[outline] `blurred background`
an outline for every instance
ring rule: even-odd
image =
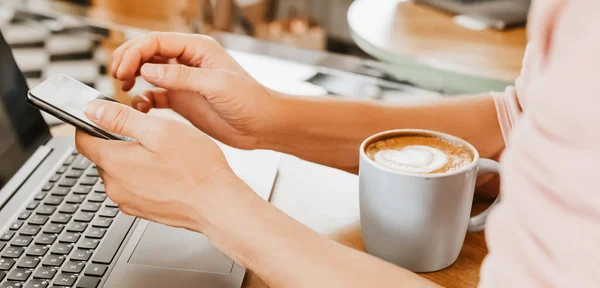
[[[268,87],[290,94],[311,97],[334,96],[393,102],[414,101],[499,90],[512,83],[518,75],[526,43],[525,22],[530,0],[293,0],[0,0],[0,29],[11,45],[19,66],[24,71],[31,87],[54,73],[67,74],[123,102],[147,87],[141,80],[131,93],[123,93],[116,82],[107,76],[112,51],[128,39],[153,30],[208,34],[218,40],[255,78]]]

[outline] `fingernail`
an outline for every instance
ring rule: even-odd
[[[157,80],[161,79],[163,77],[164,73],[163,69],[164,68],[159,65],[157,65],[147,64],[142,67],[142,71],[141,71],[144,76]]]
[[[105,101],[98,100],[94,100],[87,103],[84,109],[84,112],[87,118],[93,121],[98,121],[101,117],[105,110],[106,106],[107,105],[103,102]]]

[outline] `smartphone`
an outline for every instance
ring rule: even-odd
[[[62,74],[58,74],[49,78],[35,87],[29,90],[27,97],[28,102],[37,108],[48,113],[77,128],[93,136],[110,140],[115,140],[132,141],[133,139],[107,131],[98,126],[87,118],[84,113],[84,107],[90,100],[99,99],[113,101],[115,100],[104,95],[100,92],[68,76]]]

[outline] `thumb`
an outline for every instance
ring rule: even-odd
[[[211,95],[215,96],[232,84],[233,78],[227,73],[221,70],[207,69],[191,67],[179,64],[157,64],[145,63],[141,69],[141,76],[150,83],[158,87],[173,91],[190,91],[197,92],[204,95]]]
[[[88,119],[107,131],[135,139],[144,145],[144,143],[150,143],[157,137],[155,128],[157,120],[151,121],[147,118],[154,118],[142,113],[122,104],[115,102],[103,100],[92,100],[85,105],[84,113]]]

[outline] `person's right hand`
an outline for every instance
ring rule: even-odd
[[[213,39],[203,35],[153,32],[133,39],[116,49],[113,55],[112,73],[114,77],[122,81],[124,91],[133,88],[136,76],[141,75],[146,81],[158,87],[135,96],[132,100],[132,106],[141,112],[147,112],[152,108],[170,108],[187,119],[198,128],[213,137],[229,145],[245,149],[255,149],[262,133],[270,129],[269,125],[274,123],[278,94],[264,87],[255,80]]]

